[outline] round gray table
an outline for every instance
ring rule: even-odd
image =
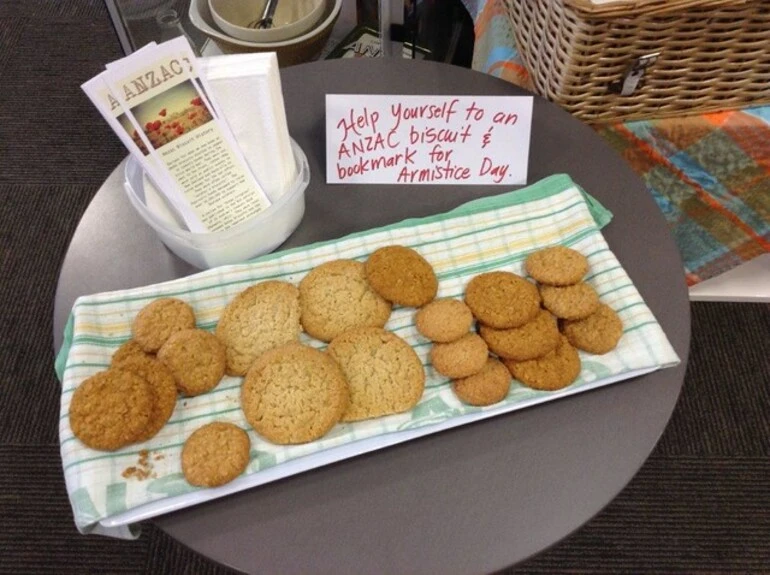
[[[663,328],[683,362],[678,366],[608,387],[472,424],[364,455],[153,520],[161,529],[191,548],[219,562],[249,573],[488,573],[522,561],[562,539],[588,521],[617,495],[645,462],[669,420],[683,383],[690,339],[689,302],[679,254],[663,218],[641,181],[592,130],[547,101],[535,98],[528,182],[559,172],[567,173],[615,214],[604,235]],[[447,210],[475,197],[506,191],[494,186],[366,186],[325,184],[325,152],[324,95],[330,93],[485,95],[522,95],[524,90],[481,73],[441,64],[394,59],[328,60],[281,70],[290,133],[307,154],[312,175],[304,220],[283,248],[334,238],[359,230]],[[197,271],[171,254],[132,210],[122,191],[123,167],[121,163],[98,191],[77,229],[62,268],[55,300],[54,337],[57,351],[70,308],[78,295],[145,285],[183,276]]]

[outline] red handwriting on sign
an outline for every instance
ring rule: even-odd
[[[361,136],[364,130],[367,129],[373,133],[377,133],[377,123],[379,120],[379,112],[375,111],[369,112],[365,106],[362,113],[357,113],[354,109],[350,109],[349,113],[347,118],[341,118],[336,127],[344,130],[342,141],[346,141],[348,137],[351,133],[357,136]]]
[[[455,108],[460,101],[456,98],[440,105],[430,104],[405,107],[400,103],[391,106],[391,115],[395,122],[393,129],[398,129],[403,119],[407,121],[419,119],[428,120],[442,120],[446,123],[450,122],[453,115],[457,113]]]

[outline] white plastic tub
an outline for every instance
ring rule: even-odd
[[[223,231],[208,233],[194,233],[183,229],[171,218],[149,209],[146,202],[146,188],[153,185],[147,177],[138,161],[131,156],[126,164],[124,187],[130,201],[138,213],[158,234],[162,242],[175,254],[197,268],[204,269],[243,262],[260,255],[271,252],[287,239],[299,224],[303,216],[305,207],[304,194],[310,180],[309,166],[305,154],[296,142],[292,140],[292,148],[297,168],[297,176],[289,189],[276,199],[270,198],[273,205],[253,218]]]

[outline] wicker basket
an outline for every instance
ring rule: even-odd
[[[770,102],[770,0],[633,0],[596,5],[587,0],[502,0],[505,4],[519,51],[531,75],[535,91],[587,122],[597,122],[692,114]]]

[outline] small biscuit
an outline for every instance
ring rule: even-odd
[[[557,245],[531,253],[525,260],[525,267],[528,274],[537,281],[544,284],[560,286],[570,285],[578,282],[584,277],[588,270],[588,261],[580,252],[564,246]]]
[[[322,341],[328,342],[343,332],[356,327],[384,327],[391,314],[391,304],[374,291],[367,282],[363,263],[352,260],[335,260],[317,266],[306,275],[299,284],[302,326],[308,334]]]
[[[621,319],[615,311],[608,305],[601,303],[596,312],[581,320],[571,321],[564,321],[562,328],[563,332],[572,345],[584,351],[600,355],[608,352],[616,347],[623,334],[623,327]]]
[[[465,403],[476,406],[486,406],[500,402],[506,397],[510,388],[511,380],[510,372],[501,361],[495,358],[489,357],[481,371],[468,377],[453,380],[452,385],[453,390],[459,399]]]
[[[236,425],[224,422],[212,422],[199,428],[188,437],[183,446],[181,457],[181,465],[185,479],[192,485],[204,487],[215,487],[228,483],[240,475],[247,467],[250,457],[250,441],[247,433]]]
[[[446,343],[457,340],[467,333],[473,324],[474,319],[471,310],[464,302],[454,299],[442,299],[431,302],[419,309],[415,315],[416,330],[424,336],[434,342]]]
[[[145,431],[153,409],[153,396],[148,383],[139,376],[128,371],[117,369],[109,369],[95,374],[84,381],[74,391],[69,410],[69,419],[72,432],[86,445],[94,449],[112,451],[136,441]]]
[[[213,389],[225,375],[226,359],[225,346],[216,336],[204,330],[198,329],[190,329],[177,332],[171,336],[158,352],[157,357],[172,373],[178,390],[183,394],[189,396],[197,396]]]
[[[136,441],[146,441],[155,436],[170,418],[176,406],[177,394],[177,389],[173,375],[163,363],[143,353],[123,357],[119,362],[117,367],[140,376],[149,384],[153,397],[153,408],[147,425],[144,432]]]
[[[532,320],[540,311],[540,297],[537,287],[532,283],[514,273],[501,271],[483,273],[474,277],[467,286],[465,296],[465,302],[479,321],[491,327],[502,329],[519,327]]]
[[[574,320],[585,318],[595,312],[599,306],[599,297],[595,289],[589,284],[582,282],[575,284],[561,287],[557,286],[539,285],[540,292],[543,302],[543,306],[558,318]]]
[[[561,338],[556,318],[546,310],[541,310],[533,320],[520,327],[500,330],[483,325],[479,325],[479,333],[489,347],[490,351],[502,358],[520,361],[524,361],[540,357],[555,349]]]
[[[180,299],[172,298],[161,298],[153,301],[140,310],[134,320],[132,327],[132,334],[134,339],[146,353],[155,353],[172,334],[183,329],[190,329],[195,327],[195,316],[192,307]]]
[[[291,341],[298,341],[301,330],[300,315],[299,290],[293,285],[287,282],[269,280],[258,283],[242,291],[227,305],[214,332],[226,346],[227,362],[227,373],[231,375],[245,375],[249,368],[260,355],[270,349]]]
[[[450,378],[463,378],[480,372],[486,363],[488,356],[488,347],[485,341],[476,333],[468,333],[458,340],[447,343],[436,343],[431,347],[430,358],[434,369],[439,373]]]
[[[388,301],[404,306],[419,307],[428,303],[435,298],[438,288],[438,280],[430,263],[412,248],[398,245],[393,245],[380,248],[374,251],[367,260],[365,264],[366,277],[373,289]]]
[[[297,444],[309,442],[324,437],[340,419],[349,404],[349,393],[347,381],[339,365],[326,353],[302,344],[293,342],[272,349],[260,356],[249,370],[244,380],[241,393],[241,405],[246,419],[256,432],[272,443],[279,444]]]
[[[571,384],[580,375],[581,365],[577,350],[562,336],[559,345],[552,351],[540,358],[521,362],[510,360],[503,360],[504,364],[510,371],[514,378],[526,386],[534,389],[552,391],[563,388]]]
[[[148,358],[153,358],[155,354],[149,354],[143,350],[141,346],[133,339],[130,339],[124,343],[112,354],[110,365],[113,367],[118,366],[121,362],[127,358],[135,356],[140,356]]]
[[[358,328],[340,335],[331,342],[328,348],[329,355],[339,364],[347,379],[350,391],[350,405],[342,416],[342,421],[355,421],[407,411],[416,405],[422,396],[425,383],[425,373],[421,361],[411,346],[395,334],[379,328]]]

